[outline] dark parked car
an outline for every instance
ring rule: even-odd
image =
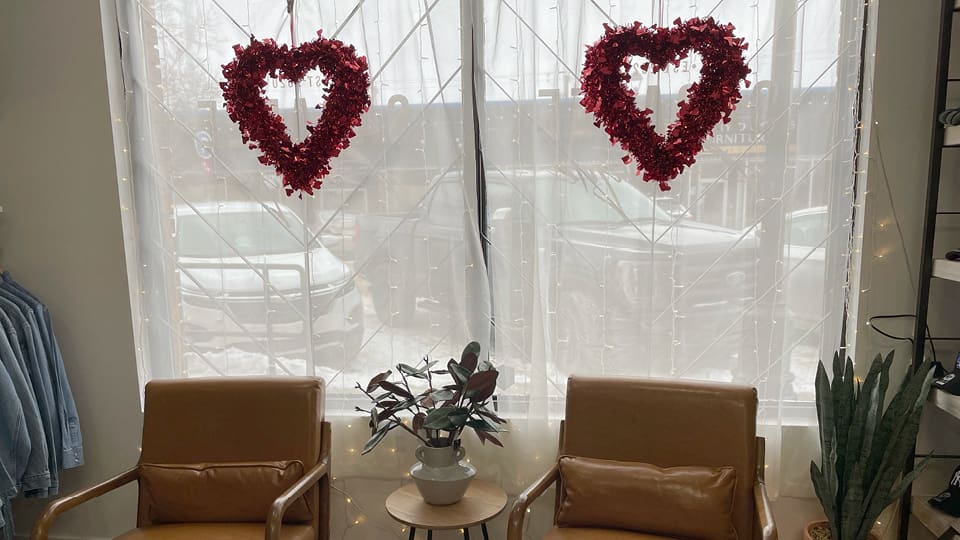
[[[642,355],[653,355],[652,369],[697,369],[692,360],[705,355],[715,367],[719,356],[738,357],[742,332],[738,320],[746,327],[749,317],[740,317],[752,301],[754,289],[755,236],[695,221],[663,211],[636,186],[604,173],[518,170],[486,174],[491,269],[495,291],[494,315],[498,330],[509,333],[519,351],[531,333],[516,325],[531,325],[533,311],[546,309],[549,319],[542,325],[555,334],[556,360],[567,372],[585,367],[605,353],[611,361],[608,372]],[[364,274],[370,282],[373,302],[381,321],[396,325],[410,324],[419,308],[457,312],[460,295],[450,288],[463,282],[464,198],[458,171],[437,180],[420,208],[411,213],[357,217],[356,260],[366,262]],[[672,356],[679,359],[676,366],[664,368]]]

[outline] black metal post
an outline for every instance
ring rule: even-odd
[[[931,148],[929,160],[927,192],[918,284],[918,290],[912,366],[915,371],[924,363],[926,344],[927,313],[930,296],[930,280],[932,275],[934,242],[938,205],[944,130],[936,118],[945,107],[948,78],[951,38],[954,8],[954,0],[942,0],[940,28],[938,39],[937,82],[935,87],[933,115],[930,121],[931,137]],[[911,511],[912,487],[908,486],[901,501],[899,540],[907,540]],[[913,469],[916,450],[915,446],[905,465],[905,474]]]

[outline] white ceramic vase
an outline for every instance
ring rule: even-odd
[[[460,463],[466,453],[463,448],[446,447],[436,448],[421,446],[415,452],[418,462],[411,467],[410,472],[421,495],[427,504],[438,505],[449,505],[458,502],[464,495],[471,481],[476,474],[476,469],[468,463]]]

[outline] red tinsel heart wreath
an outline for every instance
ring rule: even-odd
[[[629,26],[613,28],[605,24],[605,35],[588,48],[581,76],[582,106],[595,116],[595,126],[604,128],[613,143],[630,152],[622,160],[629,164],[632,155],[637,161],[637,175],[643,174],[644,181],[657,181],[662,191],[670,190],[668,182],[678,176],[686,166],[692,165],[706,138],[720,120],[727,123],[741,96],[739,87],[750,72],[741,52],[747,48],[743,38],[734,37],[732,24],[719,25],[710,17],[705,19],[693,18],[685,22],[677,19],[671,28],[647,27],[637,21]],[[671,64],[677,67],[692,49],[702,56],[701,82],[692,84],[687,93],[687,100],[680,102],[676,121],[669,125],[664,136],[655,132],[650,116],[653,111],[648,108],[639,111],[634,100],[635,93],[626,84],[630,79],[630,57],[640,55],[649,60],[640,68],[656,73]]]
[[[260,163],[274,167],[277,173],[282,176],[287,196],[298,190],[309,194],[321,187],[321,179],[330,172],[330,159],[339,155],[355,134],[354,128],[361,125],[361,115],[371,107],[368,93],[369,81],[366,57],[356,55],[354,47],[337,40],[324,38],[319,31],[317,39],[292,48],[286,45],[278,46],[272,38],[259,41],[252,37],[249,46],[234,45],[235,59],[221,67],[226,81],[221,84],[229,117],[239,125],[243,141],[252,149],[261,149]],[[323,74],[327,99],[320,118],[316,124],[308,123],[309,136],[301,142],[293,143],[281,116],[272,111],[266,100],[267,76],[297,83],[312,69],[319,69]]]

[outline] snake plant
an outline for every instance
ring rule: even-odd
[[[931,384],[934,366],[927,362],[918,370],[909,369],[900,387],[884,410],[884,404],[893,357],[892,351],[884,359],[878,354],[863,381],[855,378],[853,364],[849,358],[843,363],[838,353],[833,360],[833,378],[830,382],[823,361],[819,363],[815,386],[821,450],[821,465],[811,462],[811,477],[815,491],[829,522],[832,540],[864,540],[882,511],[899,498],[924,467],[928,458],[923,459],[910,473],[902,476],[904,463],[914,450],[921,415]]]

